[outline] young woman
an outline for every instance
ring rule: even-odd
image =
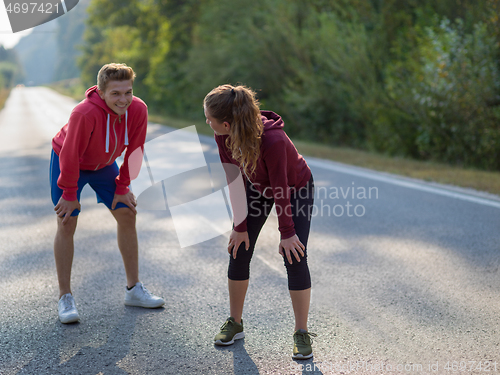
[[[241,223],[236,223],[229,238],[228,249],[230,256],[228,272],[228,284],[230,304],[230,315],[215,338],[215,345],[232,345],[236,339],[244,338],[242,315],[245,297],[249,281],[249,267],[258,235],[268,216],[274,202],[276,206],[281,237],[279,252],[283,256],[288,276],[288,287],[292,302],[295,318],[294,344],[292,357],[298,359],[312,358],[311,337],[315,335],[306,331],[310,300],[311,282],[307,261],[307,247],[313,203],[314,187],[311,171],[303,157],[299,154],[283,129],[284,123],[280,116],[270,111],[260,111],[258,102],[253,91],[245,86],[222,85],[212,90],[204,99],[204,110],[207,124],[214,130],[222,164],[230,163],[238,166],[246,178],[247,218]]]

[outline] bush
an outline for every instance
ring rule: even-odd
[[[182,69],[184,78],[181,84],[185,108],[201,113],[201,103],[205,95],[214,87],[225,83],[244,84],[258,90],[259,97],[264,107],[280,112],[283,87],[291,74],[290,57],[296,54],[296,31],[293,27],[293,21],[297,11],[295,1],[285,0],[257,0],[251,3],[243,0],[218,0],[202,4],[198,22],[193,32],[193,43],[186,62]]]
[[[3,83],[0,87],[5,88],[10,88],[14,85],[16,77],[18,71],[18,67],[13,63],[5,61],[0,61],[0,82],[4,82]]]
[[[500,111],[499,102],[500,77],[495,57],[498,51],[494,39],[488,35],[486,24],[480,23],[476,24],[472,33],[468,34],[464,32],[463,22],[458,19],[454,25],[445,18],[438,26],[425,28],[419,40],[417,49],[418,59],[412,63],[407,61],[398,61],[389,65],[387,69],[387,92],[395,104],[395,108],[402,116],[378,116],[377,121],[382,129],[394,131],[391,140],[407,139],[405,143],[413,144],[418,156],[425,159],[436,159],[458,164],[493,169],[500,168],[500,161],[497,156],[500,150],[500,132],[498,125]]]
[[[364,26],[356,20],[345,20],[332,11],[330,12],[311,12],[300,37],[302,54],[291,57],[295,63],[295,74],[287,78],[286,100],[286,109],[297,133],[306,138],[342,145],[364,147],[366,135],[366,124],[371,122],[379,97],[383,96],[382,86],[378,82],[375,66],[371,57],[369,35]]]

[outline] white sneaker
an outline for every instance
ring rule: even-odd
[[[58,303],[58,312],[60,321],[65,324],[70,323],[77,322],[79,319],[79,315],[76,307],[74,298],[71,293],[67,293],[61,297]]]
[[[160,297],[155,296],[148,291],[141,282],[137,282],[135,286],[130,290],[126,290],[125,295],[125,305],[131,306],[135,306],[147,308],[156,308],[160,307],[164,305],[165,301]]]

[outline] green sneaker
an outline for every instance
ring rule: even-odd
[[[293,334],[294,342],[293,353],[292,358],[297,359],[310,359],[313,355],[311,346],[312,342],[311,336],[316,337],[317,335],[313,333],[308,332],[303,329],[299,329]]]
[[[233,344],[235,340],[244,338],[245,335],[243,331],[243,320],[241,320],[241,323],[236,323],[233,317],[229,317],[220,328],[220,332],[215,336],[214,341],[214,345],[220,345],[225,346]]]

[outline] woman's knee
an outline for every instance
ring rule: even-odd
[[[307,262],[307,257],[303,257],[300,262],[295,261],[290,265],[287,260],[285,262],[288,278],[288,284],[289,290],[303,290],[309,288],[311,285],[311,281],[310,274]]]

